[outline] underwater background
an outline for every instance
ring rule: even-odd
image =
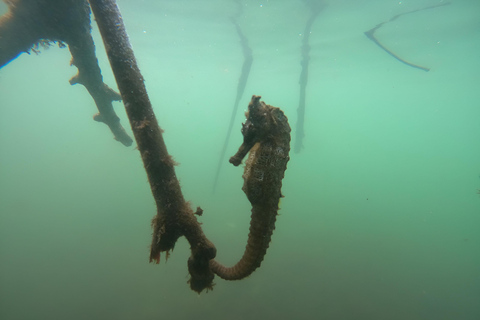
[[[253,51],[253,63],[216,188],[212,191],[220,152],[225,138],[243,61],[238,35],[229,18],[237,11],[236,2],[221,0],[140,1],[118,0],[126,27],[169,151],[180,165],[175,168],[186,199],[205,210],[199,219],[208,238],[217,246],[217,260],[231,266],[242,256],[248,233],[251,206],[241,189],[243,169],[227,163],[242,142],[240,129],[251,94],[262,95],[262,101],[283,109],[293,127],[292,151],[283,183],[281,207],[270,247],[260,269],[243,281],[227,282],[216,277],[214,290],[198,295],[189,289],[187,263],[190,253],[187,241],[181,237],[167,262],[163,254],[159,265],[148,263],[152,220],[156,210],[138,151],[113,140],[107,126],[92,120],[97,108],[84,87],[67,82],[78,70],[69,66],[70,51],[53,47],[38,54],[23,54],[0,70],[0,319],[211,319],[480,320],[480,102],[480,2],[475,0],[452,0],[450,5],[404,15],[378,29],[375,35],[384,45],[406,60],[430,68],[429,73],[400,63],[368,39],[363,33],[398,14],[441,3],[437,1],[344,0],[330,1],[313,25],[309,39],[311,48],[307,91],[304,148],[300,153],[293,153],[298,105],[302,34],[310,14],[307,3],[295,0],[241,1],[244,10],[238,21]],[[92,31],[105,83],[116,88],[95,22]],[[124,127],[131,133],[122,103],[113,103]],[[0,3],[0,14],[7,12],[6,4]]]

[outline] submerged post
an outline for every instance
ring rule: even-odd
[[[159,262],[161,252],[167,252],[173,248],[177,239],[183,234],[190,243],[192,254],[189,260],[189,270],[191,275],[190,284],[191,288],[198,292],[211,287],[214,275],[209,267],[209,261],[215,257],[216,253],[215,247],[205,236],[192,210],[184,199],[174,168],[174,161],[167,151],[163,136],[154,113],[139,69],[124,26],[122,17],[114,0],[90,0],[90,4],[100,30],[111,66],[121,95],[148,178],[157,209],[157,214],[152,221],[153,231],[153,238],[151,246],[150,261]]]

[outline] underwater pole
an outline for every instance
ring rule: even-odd
[[[305,1],[311,10],[311,14],[306,24],[302,37],[302,44],[301,53],[302,59],[300,63],[302,68],[299,80],[300,87],[299,100],[299,104],[297,110],[297,114],[296,135],[294,149],[295,153],[299,153],[303,148],[303,139],[305,135],[304,127],[305,111],[306,88],[308,81],[308,72],[310,56],[309,55],[310,50],[309,37],[311,30],[313,24],[319,14],[325,6],[325,3],[321,0],[316,1],[314,0]]]

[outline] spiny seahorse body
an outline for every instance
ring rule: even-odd
[[[261,96],[253,96],[246,113],[247,119],[242,128],[242,133],[244,137],[244,141],[238,151],[229,161],[237,167],[248,152],[250,153],[246,162],[243,176],[244,180],[243,190],[252,205],[252,212],[249,237],[244,255],[236,265],[230,268],[225,267],[214,260],[210,261],[212,270],[223,279],[232,280],[239,280],[251,274],[262,262],[268,248],[275,224],[281,192],[282,181],[289,157],[290,145],[290,128],[287,118],[280,109],[266,104],[260,100]]]

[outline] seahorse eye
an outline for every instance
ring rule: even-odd
[[[274,110],[273,114],[276,120],[281,121],[286,121],[286,117],[282,111],[278,109],[276,110]]]
[[[241,132],[244,136],[246,129],[247,131],[246,127],[246,124],[244,123],[242,123],[242,127]]]
[[[248,135],[250,130],[251,132],[254,126],[252,122],[248,120],[244,123],[242,123],[242,126],[241,133],[245,136],[247,133]]]

